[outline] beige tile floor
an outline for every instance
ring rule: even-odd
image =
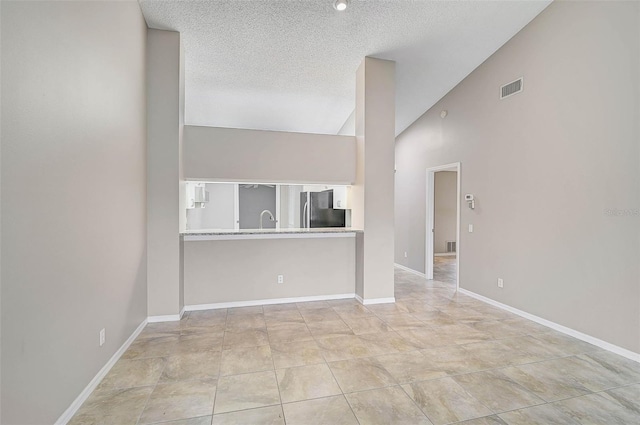
[[[437,256],[434,256],[434,272],[433,276],[435,280],[442,282],[454,284],[456,283],[457,270],[456,269],[456,255]]]
[[[127,425],[164,423],[168,425],[295,424],[488,424],[640,424],[640,364],[636,363],[457,293],[451,284],[423,279],[399,269],[396,273],[396,303],[364,307],[353,300],[344,300],[191,312],[181,322],[149,324],[73,418],[71,424]]]

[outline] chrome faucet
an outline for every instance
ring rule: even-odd
[[[275,221],[275,219],[273,215],[270,211],[265,209],[265,210],[262,211],[260,215],[260,220],[259,229],[263,229],[263,217],[266,212],[269,216],[270,221]]]

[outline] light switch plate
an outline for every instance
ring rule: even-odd
[[[473,224],[469,224],[468,227],[468,231],[469,233],[473,233]]]

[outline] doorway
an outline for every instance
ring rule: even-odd
[[[460,241],[460,163],[453,163],[427,169],[426,242],[426,279],[437,280],[453,284],[458,288],[459,284]]]

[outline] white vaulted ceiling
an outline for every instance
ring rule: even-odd
[[[396,61],[396,134],[402,131],[543,10],[551,1],[483,1],[353,0],[345,12],[334,10],[332,0],[222,0],[139,0],[145,17],[150,28],[180,31],[185,51],[186,123],[195,125],[336,134],[355,107],[355,72],[362,59],[369,56]]]

